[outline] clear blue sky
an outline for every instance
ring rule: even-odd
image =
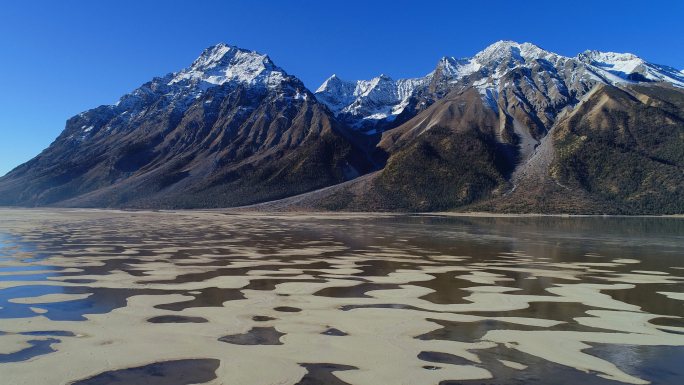
[[[684,69],[684,1],[600,1],[542,1],[536,0],[514,1],[344,1],[150,1],[20,1],[0,0],[0,175],[35,156],[58,136],[69,117],[98,105],[115,103],[119,98],[152,78],[187,67],[206,47],[222,42],[266,53],[289,73],[299,77],[313,91],[333,72],[346,79],[370,79],[384,72],[394,79],[423,76],[433,69],[442,56],[470,57],[498,39],[531,42],[556,53],[572,56],[587,49],[633,53],[651,62]]]

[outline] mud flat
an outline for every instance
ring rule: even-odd
[[[668,384],[684,382],[684,272],[684,222],[679,218],[595,218],[447,216],[412,215],[230,213],[219,211],[0,210],[0,376],[6,384],[148,384],[271,384],[326,383],[337,384],[540,383],[577,384]]]

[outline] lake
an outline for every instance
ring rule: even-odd
[[[0,209],[0,381],[4,384],[438,384],[684,384],[684,217],[527,217],[408,214],[245,213],[225,211],[130,211],[59,209]]]

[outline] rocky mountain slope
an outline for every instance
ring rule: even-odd
[[[279,198],[341,182],[367,172],[375,167],[353,137],[347,131],[299,80],[275,65],[268,56],[235,47],[220,44],[206,50],[188,68],[153,80],[121,98],[116,104],[92,109],[69,119],[62,134],[37,157],[13,170],[0,180],[0,205],[48,205],[102,207],[208,207],[232,206]]]
[[[312,208],[352,210],[466,210],[510,212],[581,213],[684,213],[684,170],[674,154],[684,154],[684,127],[681,115],[684,99],[684,77],[674,68],[649,63],[633,55],[587,51],[571,58],[551,53],[531,44],[500,41],[468,59],[442,58],[435,70],[422,79],[411,79],[412,93],[402,99],[377,97],[380,83],[386,89],[392,89],[392,82],[358,82],[358,87],[347,86],[347,99],[336,97],[329,80],[315,93],[322,102],[351,100],[350,104],[337,103],[331,110],[352,127],[373,134],[384,131],[376,148],[389,160],[382,171],[344,190],[326,190],[325,196],[299,200],[297,204]],[[386,111],[390,105],[394,115],[383,118],[376,111]]]
[[[650,63],[633,55],[586,51],[574,57],[560,56],[529,43],[500,41],[467,59],[441,58],[435,70],[423,78],[394,80],[385,75],[368,81],[345,81],[333,75],[314,94],[264,55],[221,44],[206,50],[190,67],[147,83],[111,106],[102,106],[73,117],[57,140],[40,155],[0,178],[0,205],[43,205],[105,207],[230,207],[253,204],[249,209],[308,210],[434,211],[439,210],[564,213],[657,214],[684,213],[684,73],[669,67]]]

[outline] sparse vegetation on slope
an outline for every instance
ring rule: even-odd
[[[605,87],[588,102],[565,124],[561,125],[555,135],[557,158],[551,170],[553,177],[563,184],[585,190],[600,200],[610,202],[617,212],[627,214],[671,214],[684,212],[684,120],[653,102],[645,104],[623,91]],[[684,100],[684,95],[680,95],[678,101]]]

